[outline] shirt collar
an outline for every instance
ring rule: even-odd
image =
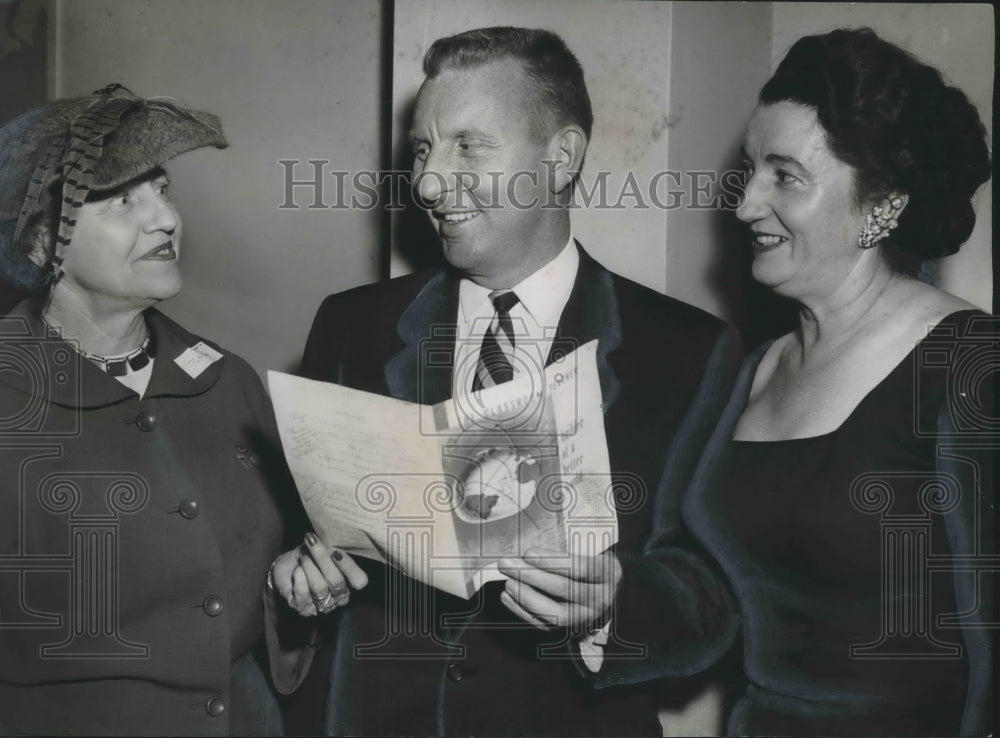
[[[555,326],[568,299],[577,275],[580,257],[572,233],[568,241],[556,257],[512,288],[519,298],[519,302],[539,325]],[[459,286],[460,317],[469,323],[479,316],[493,314],[494,310],[489,301],[490,290],[464,277]]]

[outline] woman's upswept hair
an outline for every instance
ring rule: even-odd
[[[923,260],[955,254],[971,233],[976,219],[971,200],[978,187],[990,178],[991,167],[985,129],[975,108],[961,90],[946,83],[938,70],[921,62],[902,49],[878,37],[871,29],[837,29],[827,34],[804,37],[794,44],[760,94],[760,103],[788,101],[814,107],[833,154],[856,170],[855,194],[858,204],[874,203],[892,190],[908,194],[910,199],[895,231],[882,242],[883,251],[894,270],[914,274]]]

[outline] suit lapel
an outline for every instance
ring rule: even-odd
[[[439,272],[430,279],[403,312],[397,324],[397,332],[404,345],[401,350],[389,358],[384,367],[384,377],[391,396],[422,404],[435,404],[451,397],[451,380],[456,334],[456,321],[458,300],[458,280],[444,272]]]
[[[619,308],[612,274],[589,256],[577,242],[580,253],[580,261],[576,280],[568,301],[563,311],[557,333],[548,357],[547,365],[581,345],[593,339],[598,339],[597,364],[605,413],[613,405],[621,389],[621,385],[609,359],[622,343],[622,328]]]

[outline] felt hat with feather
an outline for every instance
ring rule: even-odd
[[[141,99],[120,85],[113,84],[89,96],[56,100],[22,114],[0,129],[0,276],[16,289],[31,291],[42,289],[58,280],[64,249],[69,245],[79,210],[90,192],[114,190],[152,170],[181,153],[207,146],[226,148],[227,144],[219,119],[212,114],[191,110],[165,98]]]

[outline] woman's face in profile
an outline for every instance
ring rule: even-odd
[[[71,240],[65,251],[63,281],[111,307],[145,306],[176,295],[182,287],[178,261],[181,220],[168,195],[169,179],[161,169],[155,171],[95,200],[89,200],[82,205]]]
[[[743,198],[736,212],[738,218],[751,228],[754,278],[783,295],[795,298],[828,296],[851,271],[863,252],[856,243],[864,219],[862,212],[855,204],[853,168],[836,158],[828,146],[825,133],[812,107],[784,101],[758,106],[751,118],[743,149],[747,180]]]

